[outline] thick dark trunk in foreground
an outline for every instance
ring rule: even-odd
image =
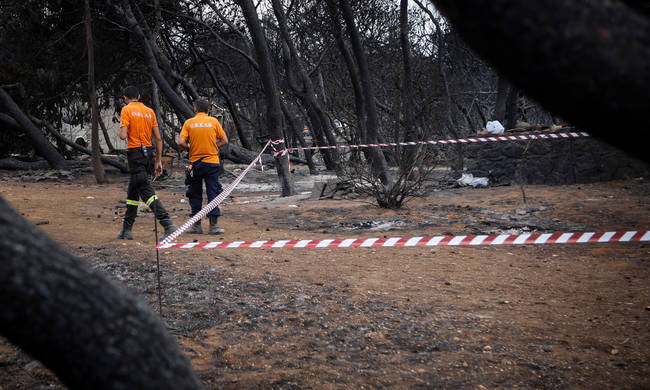
[[[433,0],[439,10],[443,12],[468,43],[516,86],[541,103],[548,109],[581,128],[649,162],[646,144],[634,138],[646,132],[640,121],[647,115],[650,95],[650,21],[644,7],[631,8],[618,1],[583,0],[579,1],[556,0],[515,2],[507,0],[484,1],[480,0]],[[633,7],[640,2],[629,2]]]
[[[39,155],[46,159],[51,167],[55,169],[61,169],[65,167],[65,160],[56,150],[41,132],[31,121],[25,113],[20,108],[6,91],[0,86],[0,107],[4,107],[10,116],[16,121],[27,136],[31,139],[33,147]]]
[[[191,370],[189,362],[182,354],[163,324],[144,301],[90,268],[85,262],[68,253],[55,242],[14,212],[4,200],[0,199],[0,285],[2,289],[0,296],[0,334],[52,369],[63,382],[72,389],[201,389],[201,384]]]

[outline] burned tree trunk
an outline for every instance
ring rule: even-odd
[[[307,145],[301,129],[299,127],[295,122],[285,104],[283,104],[282,109],[285,117],[289,123],[288,126],[301,147],[306,147]],[[311,150],[304,150],[305,159],[304,161],[308,166],[310,174],[313,175],[317,174],[317,170],[312,158],[313,154]],[[296,157],[289,155],[291,161],[296,161]]]
[[[507,80],[503,77],[499,77],[497,83],[497,90],[494,109],[490,120],[497,120],[501,122],[501,123],[505,123],[506,116],[508,95],[511,88]],[[485,126],[485,123],[482,125]]]
[[[89,0],[84,0],[85,16],[86,38],[88,58],[88,79],[89,97],[91,109],[91,135],[92,165],[96,180],[98,184],[104,184],[108,182],[105,177],[104,168],[101,162],[100,155],[98,120],[99,116],[97,104],[95,82],[94,59],[94,53],[92,33],[91,18]]]
[[[250,164],[257,157],[258,153],[241,147],[233,143],[234,144],[229,144],[224,147],[219,149],[220,153],[224,159],[227,159],[235,163]],[[274,158],[267,154],[263,154],[261,157],[263,164],[271,164],[275,162]]]
[[[18,123],[20,127],[30,138],[35,149],[38,154],[47,160],[50,166],[55,169],[60,169],[64,168],[66,164],[65,160],[56,150],[43,134],[34,125],[27,116],[14,101],[4,88],[0,87],[0,106],[5,107],[10,116]]]
[[[516,126],[520,96],[519,91],[515,88],[511,86],[506,103],[506,112],[504,125],[506,129],[512,129]]]
[[[108,131],[101,117],[102,116],[98,116],[98,123],[102,131],[104,138],[105,141],[108,148],[108,152],[109,154],[114,152],[116,150],[115,149],[111,141],[109,136]]]
[[[366,110],[364,104],[364,99],[361,86],[352,55],[346,44],[343,34],[343,29],[338,14],[338,8],[336,4],[336,0],[326,0],[327,7],[333,34],[335,38],[337,46],[346,66],[352,87],[355,104],[355,109],[358,120],[358,130],[357,134],[352,134],[353,138],[353,143],[363,143],[366,138]],[[363,152],[367,160],[371,161],[372,157],[368,154],[369,149],[364,149]]]
[[[339,48],[345,60],[354,88],[356,109],[363,143],[376,143],[378,139],[379,125],[374,92],[367,58],[350,4],[347,0],[338,0],[338,7],[336,0],[328,0],[327,4]],[[375,148],[369,148],[363,151],[371,165],[374,173],[385,187],[391,188],[392,184],[388,172],[388,166],[383,154]],[[344,20],[352,48],[352,54],[349,53],[342,35],[343,30],[339,20],[339,11]]]
[[[358,65],[359,78],[361,83],[361,87],[364,97],[363,101],[365,106],[366,114],[366,138],[363,143],[376,143],[378,139],[379,127],[378,115],[375,100],[375,94],[368,63],[367,55],[362,43],[360,34],[355,22],[353,12],[348,0],[339,0],[339,5],[345,22],[355,58]],[[388,166],[383,154],[376,148],[371,148],[368,152],[372,157],[371,161],[373,168],[384,186],[391,188],[392,184],[388,173]]]
[[[267,107],[267,120],[268,126],[271,136],[277,139],[283,139],[282,124],[282,116],[279,91],[275,77],[275,73],[264,34],[262,30],[261,26],[255,6],[251,0],[236,0],[243,12],[244,17],[249,28],[260,68],[260,74],[266,99]],[[293,195],[295,191],[288,169],[288,160],[283,157],[276,158],[276,162],[278,166],[277,171],[283,196]]]
[[[0,333],[50,368],[70,389],[198,389],[202,388],[189,363],[157,317],[143,300],[90,268],[85,262],[68,253],[56,243],[13,211],[4,200],[0,199],[0,283],[3,291],[0,295]]]
[[[134,15],[130,5],[125,1],[124,8],[110,2],[108,2],[125,20],[129,28],[142,45],[143,49],[143,55],[148,68],[160,89],[174,109],[181,122],[194,116],[193,108],[176,92],[166,79],[158,64],[152,47],[150,42],[145,35],[142,29]]]
[[[79,151],[88,155],[92,154],[91,150],[67,139],[60,132],[55,129],[53,125],[48,122],[38,119],[32,116],[31,119],[36,124],[44,126],[47,131],[59,141]],[[127,166],[119,161],[102,155],[100,158],[101,162],[106,164],[111,165],[117,168],[123,173],[128,173],[129,171]]]
[[[320,133],[324,134],[330,145],[336,145],[336,139],[330,130],[329,121],[321,105],[316,98],[317,94],[311,80],[297,51],[289,33],[287,20],[284,14],[283,6],[279,0],[273,0],[272,3],[274,12],[279,25],[281,36],[284,41],[283,47],[285,52],[286,59],[285,64],[288,81],[291,88],[297,95],[305,109],[313,127],[316,133]],[[339,160],[340,160],[337,150],[330,150],[327,154],[325,161],[328,169],[340,172]],[[301,134],[297,134],[298,138],[302,138]],[[294,73],[299,77],[297,81]]]
[[[218,78],[216,73],[212,67],[201,54],[195,50],[191,50],[197,61],[201,61],[207,72],[214,86],[224,99],[229,110],[241,145],[246,149],[252,149],[246,135],[242,124],[233,98],[222,81]]]
[[[409,38],[410,26],[408,16],[408,0],[400,0],[400,45],[402,54],[403,76],[401,103],[401,111],[403,115],[404,136],[403,140],[407,142],[412,142],[419,141],[418,132],[414,123],[413,107],[415,106],[413,96],[413,70],[411,58],[411,47]],[[416,161],[418,152],[418,148],[405,148],[400,152],[404,158],[402,165],[404,169],[410,169]],[[439,53],[442,49],[443,48],[439,48]]]
[[[9,170],[43,170],[48,169],[49,165],[47,161],[41,160],[33,162],[26,162],[9,157],[8,158],[0,159],[0,169]]]

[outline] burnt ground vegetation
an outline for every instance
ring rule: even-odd
[[[333,249],[160,250],[163,319],[207,388],[356,388],[647,388],[650,371],[649,346],[650,303],[648,243],[604,243],[535,246]],[[650,185],[641,178],[605,183],[561,186],[526,186],[527,203],[523,202],[520,187],[462,188],[434,188],[425,198],[413,200],[402,210],[379,209],[368,199],[310,200],[308,179],[304,178],[300,195],[282,198],[271,192],[235,192],[223,206],[225,235],[217,239],[234,240],[415,236],[569,231],[644,230],[649,226],[648,199]],[[125,242],[114,239],[119,226],[125,178],[114,176],[110,185],[91,187],[92,177],[82,171],[40,179],[39,172],[3,176],[2,196],[30,221],[104,273],[142,295],[158,310],[157,272],[151,214],[143,213],[136,223],[134,241]],[[0,344],[0,387],[8,389],[64,388],[52,373],[4,339]],[[188,216],[181,182],[174,175],[158,184],[158,194],[180,225]],[[246,183],[276,183],[272,172],[252,172]],[[215,237],[182,235],[178,242],[207,241]]]

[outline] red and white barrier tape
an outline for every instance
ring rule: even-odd
[[[175,231],[164,239],[158,246],[166,244],[173,241],[192,225],[200,220],[227,198],[227,197],[234,189],[253,166],[260,160],[263,153],[272,141],[268,141],[262,150],[258,155],[237,178],[236,178],[216,197],[201,210],[182,225]]]
[[[623,231],[621,232],[602,232],[523,234],[477,235],[418,237],[366,238],[333,239],[313,240],[246,241],[189,243],[162,243],[158,245],[158,249],[228,248],[226,249],[245,248],[261,249],[266,248],[356,248],[379,247],[452,246],[485,246],[508,245],[547,244],[623,242],[633,242],[650,241],[650,231]]]
[[[281,154],[284,149],[282,150],[276,150],[275,145],[283,144],[285,141],[284,139],[280,139],[278,140],[271,141],[271,145],[270,145],[273,150],[274,154],[273,152],[274,157],[283,156],[288,154]],[[287,158],[289,172],[291,169],[291,162],[290,158]]]
[[[293,151],[302,150],[335,149],[355,148],[378,147],[401,146],[414,146],[422,144],[428,145],[443,144],[469,143],[488,142],[511,141],[517,141],[533,139],[562,139],[582,137],[589,137],[590,135],[585,132],[564,132],[562,133],[532,134],[526,135],[499,136],[483,137],[478,137],[455,139],[437,140],[410,142],[386,143],[365,144],[353,145],[333,145],[325,146],[303,147],[288,148],[274,153],[274,156],[283,156]]]
[[[271,145],[276,145],[284,143],[286,141],[283,139],[280,139],[276,140],[272,140],[270,141]]]

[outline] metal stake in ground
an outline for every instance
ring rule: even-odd
[[[162,319],[162,310],[161,287],[161,274],[160,269],[159,252],[159,248],[156,246],[156,256],[157,272],[158,296],[159,310],[159,314]],[[155,240],[156,245],[158,244],[158,235],[156,214],[157,204],[159,202],[153,202],[154,206],[154,211],[153,209],[154,214],[153,219],[154,224]]]

